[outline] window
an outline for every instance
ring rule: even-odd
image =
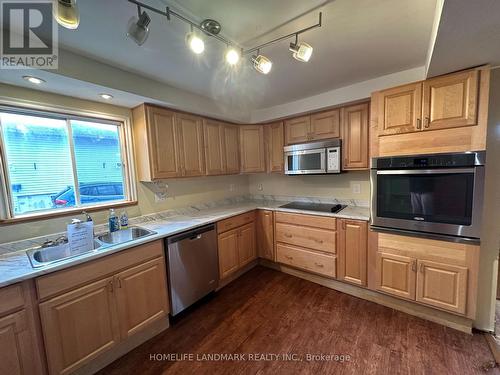
[[[0,107],[0,133],[2,165],[3,194],[8,202],[3,204],[6,218],[22,217],[46,211],[50,212],[78,208],[83,208],[131,201],[129,174],[126,168],[125,140],[124,123],[116,121],[101,120],[38,112],[14,110],[10,108]]]

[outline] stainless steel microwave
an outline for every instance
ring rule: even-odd
[[[484,181],[485,151],[448,154],[441,154],[399,157],[385,157],[372,159],[371,180],[372,189],[371,220],[372,229],[393,230],[416,232],[479,240],[480,236]]]
[[[326,141],[309,143],[292,145],[284,147],[284,158],[285,174],[290,175],[317,174],[333,174],[341,172],[341,142],[339,138]]]

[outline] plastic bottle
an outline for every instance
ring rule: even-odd
[[[109,232],[114,232],[119,230],[119,219],[117,215],[116,214],[114,209],[110,209],[109,216]]]
[[[122,212],[120,216],[120,229],[127,229],[128,227],[128,216],[126,212],[127,211],[122,211]]]

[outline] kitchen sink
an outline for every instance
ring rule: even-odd
[[[31,249],[27,250],[27,254],[33,268],[37,268],[78,256],[94,251],[98,249],[102,246],[98,241],[94,241],[94,248],[89,250],[79,251],[71,250],[67,242],[62,244],[45,247],[43,246],[38,246]]]
[[[104,235],[98,236],[97,239],[102,242],[108,244],[119,244],[149,236],[156,234],[156,232],[144,228],[138,227],[131,227],[129,228],[120,230],[115,232],[111,232]]]

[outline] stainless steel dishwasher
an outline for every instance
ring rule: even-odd
[[[171,314],[173,317],[188,307],[217,288],[218,280],[218,262],[217,239],[215,225],[207,225],[167,238],[167,261],[171,306]]]

